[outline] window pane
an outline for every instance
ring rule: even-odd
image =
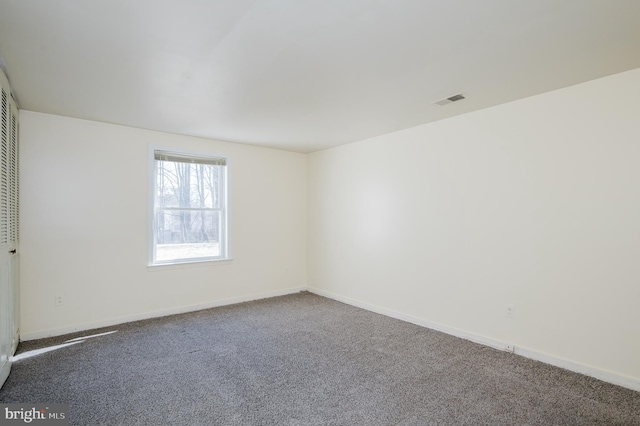
[[[156,261],[167,261],[206,257],[218,257],[222,255],[220,241],[223,231],[221,227],[221,212],[201,211],[170,210],[156,212]]]
[[[224,166],[217,165],[195,164],[167,161],[157,161],[157,189],[156,198],[157,206],[162,207],[207,208],[222,208],[222,190]]]

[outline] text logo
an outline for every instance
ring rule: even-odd
[[[42,426],[50,426],[69,425],[69,404],[0,404],[0,426],[9,425],[28,424]]]

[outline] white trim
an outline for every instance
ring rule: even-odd
[[[0,388],[2,388],[2,386],[6,380],[10,373],[11,367],[12,369],[12,363],[11,358],[0,367]]]
[[[602,381],[640,392],[640,380],[627,376],[572,361],[552,355],[527,348],[515,347],[514,353],[521,356],[581,374],[595,378]]]
[[[231,184],[230,173],[232,160],[230,156],[216,153],[163,146],[149,144],[148,161],[148,205],[147,222],[148,220],[147,239],[148,248],[147,255],[147,266],[151,267],[167,265],[183,264],[231,260],[231,240],[230,221],[231,211],[230,188]],[[224,159],[226,164],[224,168],[223,183],[224,214],[223,229],[224,237],[220,249],[223,253],[223,257],[209,258],[193,258],[182,260],[175,260],[164,262],[154,262],[156,245],[155,244],[155,233],[154,224],[155,218],[156,162],[155,155],[156,151],[163,152],[169,152],[188,156],[206,158],[217,158]],[[180,209],[183,210],[200,210],[198,209]],[[209,211],[218,209],[206,209]]]
[[[18,345],[19,345],[20,337],[20,331],[18,328],[15,333],[14,332],[12,349],[11,353],[12,355],[16,353]]]
[[[500,350],[511,352],[521,356],[601,380],[609,383],[640,392],[640,380],[627,376],[593,367],[527,348],[515,347],[509,343],[504,342],[474,333],[469,332],[402,313],[376,305],[316,288],[302,286],[288,289],[260,293],[174,308],[149,312],[78,325],[45,330],[22,334],[20,340],[25,341],[67,334],[72,332],[81,331],[116,325],[128,322],[165,316],[195,311],[273,297],[281,296],[306,291],[363,309],[441,332]]]
[[[79,331],[91,330],[97,328],[113,326],[129,322],[154,318],[196,311],[240,303],[250,301],[298,293],[306,290],[305,286],[252,294],[243,296],[211,301],[203,303],[147,312],[93,322],[67,326],[26,333],[21,334],[21,341],[26,341],[49,337],[57,336]]]
[[[148,232],[147,237],[147,244],[148,248],[147,255],[147,265],[153,264],[155,246],[154,242],[155,238],[154,233],[154,224],[155,216],[154,212],[155,208],[155,179],[156,173],[155,169],[156,165],[155,158],[155,151],[156,147],[150,144],[148,155],[148,207],[147,218],[148,224],[147,228]]]
[[[231,258],[205,258],[201,259],[193,259],[186,261],[181,262],[177,261],[172,262],[160,263],[153,264],[147,265],[147,271],[151,271],[173,269],[183,269],[186,267],[195,267],[218,266],[226,265],[230,264],[233,259]]]
[[[623,375],[565,359],[531,349],[514,346],[510,343],[504,342],[484,336],[398,312],[393,310],[323,290],[309,287],[306,291],[363,309],[441,332],[500,350],[514,353],[521,356],[601,380],[616,385],[636,391],[640,391],[640,380],[635,378]]]
[[[500,350],[506,350],[507,345],[503,342],[480,335],[426,320],[372,304],[354,299],[316,288],[308,288],[307,290],[312,293],[344,303],[373,312],[404,321],[441,332]]]
[[[10,84],[8,78],[4,72],[4,71],[1,67],[0,70],[0,86],[6,89],[4,90],[13,97]]]

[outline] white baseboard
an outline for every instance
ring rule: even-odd
[[[512,351],[507,343],[481,335],[409,315],[379,306],[316,288],[297,287],[286,289],[259,293],[163,310],[154,311],[93,322],[32,332],[21,334],[20,339],[24,341],[56,336],[76,332],[111,326],[129,322],[195,311],[250,301],[286,295],[306,291],[360,308],[441,332],[500,350],[512,352],[518,355],[598,379],[616,385],[640,392],[640,380],[635,378],[600,369],[527,348],[514,346]]]
[[[588,376],[616,385],[636,391],[640,392],[640,380],[627,376],[568,360],[556,356],[533,350],[528,348],[516,347],[514,352],[518,355],[558,367],[581,374]]]
[[[103,327],[107,327],[134,321],[154,318],[206,309],[273,297],[297,293],[306,290],[306,286],[287,289],[258,293],[237,297],[218,300],[197,304],[162,310],[153,311],[108,319],[94,322],[80,324],[25,333],[21,333],[20,340],[25,341],[62,335],[80,331],[90,330]]]
[[[441,332],[500,350],[511,352],[521,356],[585,375],[616,385],[640,392],[640,380],[635,378],[600,369],[527,348],[511,346],[507,343],[474,333],[426,320],[372,304],[316,288],[306,288],[309,292],[360,308]]]

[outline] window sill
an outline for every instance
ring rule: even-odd
[[[199,267],[204,267],[221,266],[230,264],[233,258],[226,258],[222,259],[196,260],[190,261],[186,261],[166,263],[152,264],[147,265],[147,271],[150,272],[164,270],[181,269]]]

